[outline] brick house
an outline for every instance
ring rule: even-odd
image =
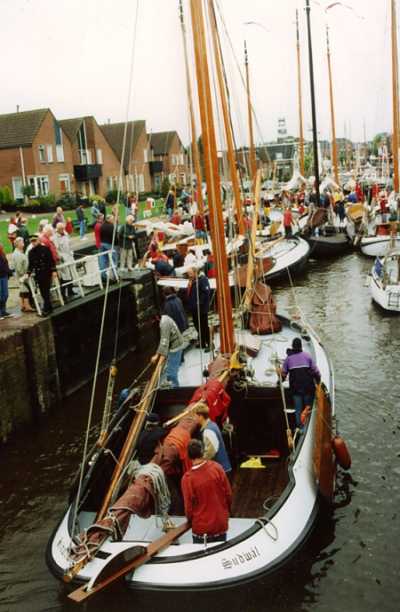
[[[117,188],[120,166],[120,161],[93,116],[88,116],[77,118],[67,119],[59,121],[60,126],[67,136],[72,146],[72,163],[74,179],[74,185],[73,190],[87,196],[97,194],[104,197],[111,188]]]
[[[127,129],[126,145],[123,163],[125,179],[124,189],[127,191],[141,193],[146,192],[150,192],[152,188],[149,164],[149,143],[146,128],[146,122],[142,120],[128,122]],[[125,122],[114,123],[102,124],[100,128],[120,161],[122,156]]]
[[[176,131],[149,133],[150,157],[150,172],[152,179],[153,191],[160,191],[161,185],[164,178],[168,176],[170,183],[184,185],[190,181],[187,159],[187,154],[178,134]]]
[[[70,142],[49,108],[0,115],[0,186],[9,185],[15,200],[23,200],[23,186],[31,186],[33,196],[42,196],[52,193],[57,196],[66,191],[70,191],[73,179],[72,172],[72,151]]]

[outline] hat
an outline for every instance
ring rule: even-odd
[[[35,240],[39,239],[39,234],[37,233],[30,235],[29,238],[31,240]]]

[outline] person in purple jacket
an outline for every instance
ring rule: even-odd
[[[301,415],[302,411],[306,408],[311,409],[315,392],[315,384],[320,382],[321,376],[319,370],[310,354],[302,349],[302,343],[301,339],[296,337],[293,340],[291,349],[282,366],[281,375],[283,381],[289,374],[289,386],[292,393],[296,417],[296,426],[302,430]]]

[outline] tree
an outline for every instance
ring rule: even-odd
[[[386,132],[382,132],[384,133],[379,133],[375,135],[372,141],[372,154],[376,156],[380,155],[379,154],[379,150],[383,142],[388,144],[391,139],[390,135]]]
[[[167,176],[163,179],[161,187],[161,193],[162,197],[166,197],[170,189],[170,182],[168,177]]]

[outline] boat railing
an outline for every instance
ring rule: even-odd
[[[79,297],[84,297],[90,291],[88,288],[98,287],[99,289],[103,289],[108,277],[118,283],[119,279],[117,265],[115,260],[116,254],[115,248],[110,250],[85,256],[68,262],[59,263],[56,267],[57,274],[53,276],[50,292],[51,297],[55,296],[60,306],[65,306],[64,289],[72,289],[77,290]],[[42,310],[39,295],[40,295],[39,288],[33,276],[29,276],[28,283],[37,313],[41,316]]]

